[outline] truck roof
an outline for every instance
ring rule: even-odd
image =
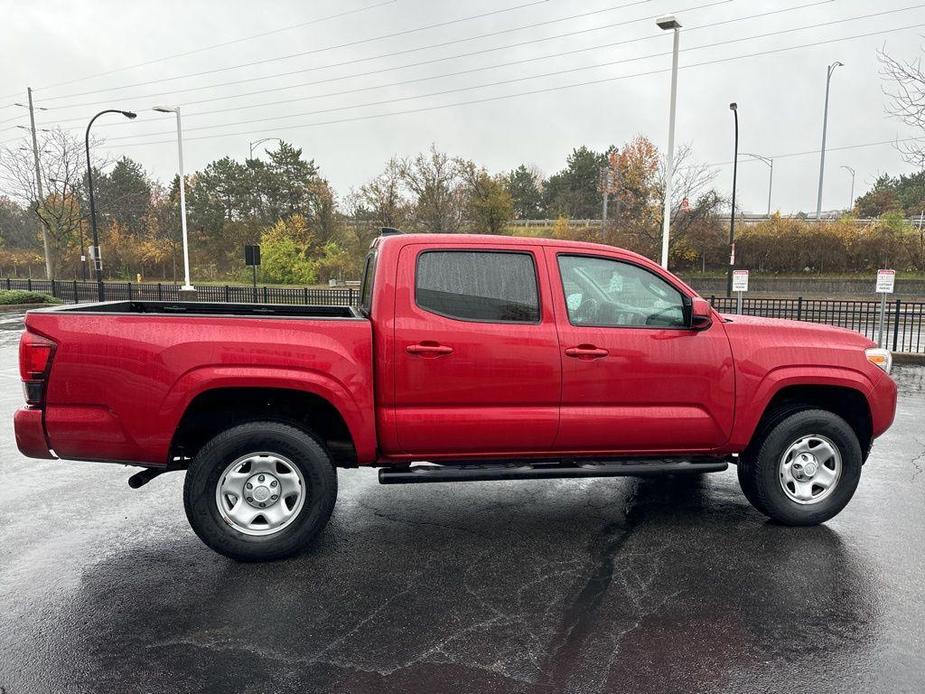
[[[373,246],[381,246],[385,244],[400,246],[416,243],[441,243],[470,244],[476,246],[485,244],[519,246],[551,246],[555,247],[589,251],[617,251],[626,256],[648,264],[653,264],[652,260],[640,254],[618,247],[598,243],[537,237],[522,237],[502,235],[486,234],[417,233],[403,233],[381,236],[376,239]]]

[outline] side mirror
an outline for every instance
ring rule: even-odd
[[[702,330],[712,326],[713,314],[712,308],[707,300],[700,297],[693,297],[691,307],[691,322],[690,327],[695,330]]]

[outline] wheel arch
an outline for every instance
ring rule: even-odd
[[[310,430],[326,448],[337,466],[346,467],[356,466],[358,459],[356,439],[347,420],[342,413],[328,398],[306,389],[275,386],[233,386],[224,385],[202,390],[189,401],[180,418],[170,444],[169,460],[182,467],[184,462],[194,457],[201,447],[219,433],[237,425],[257,421],[272,421],[291,425],[304,430]]]
[[[862,450],[863,460],[867,458],[873,442],[873,425],[871,409],[867,396],[862,390],[851,385],[810,383],[792,383],[780,387],[774,391],[764,407],[760,418],[742,455],[746,456],[753,455],[769,432],[781,421],[795,412],[808,409],[821,409],[837,415],[846,421],[857,437]]]

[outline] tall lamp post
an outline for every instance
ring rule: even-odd
[[[273,141],[282,142],[282,138],[272,137],[266,137],[253,142],[249,142],[249,158],[253,160],[254,149],[261,144],[266,142]]]
[[[93,246],[92,255],[94,262],[95,277],[97,282],[98,296],[99,301],[104,301],[104,288],[102,280],[102,268],[95,205],[92,170],[90,155],[90,145],[89,140],[91,127],[97,118],[107,113],[118,113],[129,119],[137,118],[137,113],[115,109],[106,109],[93,116],[87,126],[85,136],[85,146],[87,165],[88,188]]]
[[[820,219],[821,215],[823,188],[827,126],[827,119],[829,100],[830,83],[833,72],[837,67],[845,65],[840,61],[836,61],[827,66],[827,71],[824,108],[820,165],[817,200],[816,220]]]
[[[179,290],[181,298],[195,299],[195,288],[191,285],[188,240],[187,220],[186,215],[182,136],[181,111],[180,107],[156,106],[152,110],[163,113],[175,113],[177,125],[178,154],[179,164],[179,183],[181,216],[182,244],[184,263],[184,284]]]
[[[848,209],[849,213],[853,209],[854,203],[855,172],[855,170],[851,167],[843,164],[840,168],[847,170],[850,173],[851,177],[850,195]]]
[[[733,179],[732,188],[732,209],[731,213],[729,242],[730,248],[730,257],[727,275],[727,297],[731,297],[733,272],[735,261],[735,215],[736,211],[735,207],[738,151],[738,143],[739,135],[737,109],[737,104],[734,102],[728,105],[734,116],[734,130],[735,128],[734,145]]]
[[[746,156],[751,157],[769,166],[769,179],[768,186],[767,209],[767,216],[770,217],[771,207],[771,200],[773,177],[773,158],[751,153],[742,153],[742,156]]]
[[[656,24],[660,29],[673,31],[673,45],[669,113],[669,127],[665,178],[662,227],[661,267],[667,269],[668,265],[670,218],[671,196],[671,187],[673,172],[674,144],[675,130],[677,84],[679,49],[679,38],[681,25],[673,15],[667,15],[657,19]]]

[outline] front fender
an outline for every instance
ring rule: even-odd
[[[748,445],[766,409],[776,395],[784,389],[793,386],[829,386],[849,388],[860,393],[868,404],[873,419],[874,413],[873,405],[875,385],[865,373],[846,367],[805,365],[803,366],[781,366],[770,371],[760,380],[752,384],[744,383],[737,390],[737,415],[730,442],[732,450],[739,451]]]

